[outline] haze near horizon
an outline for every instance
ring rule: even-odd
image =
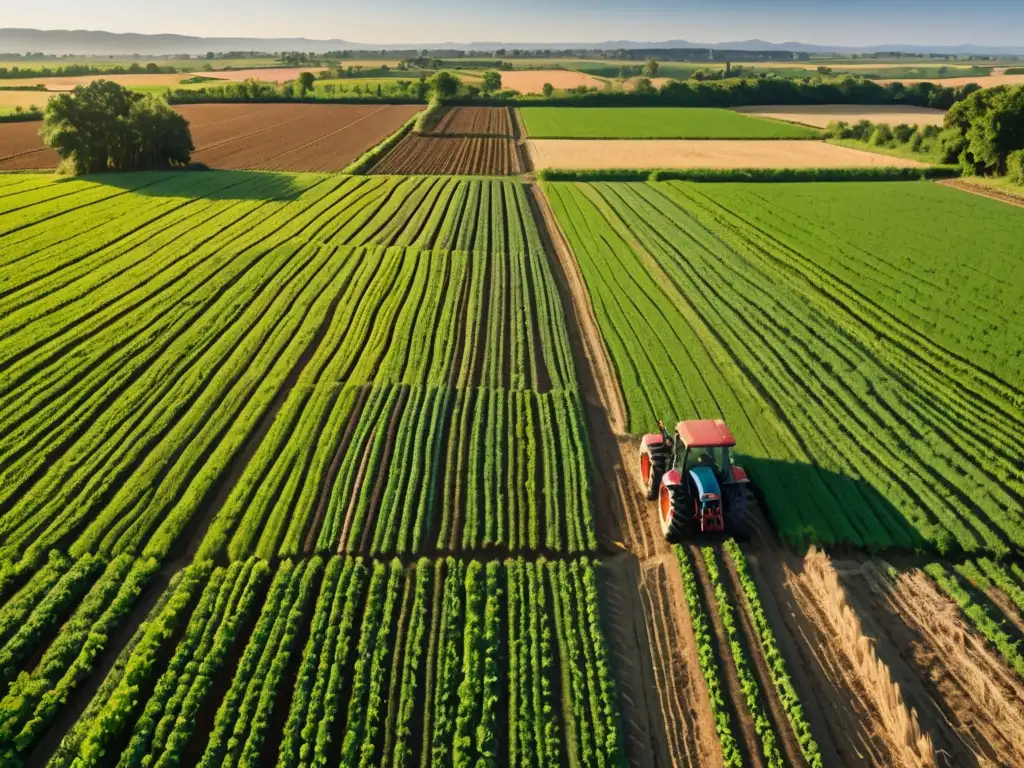
[[[77,29],[154,34],[170,33],[204,37],[300,37],[383,44],[461,42],[548,42],[661,41],[673,39],[713,43],[757,38],[773,42],[799,42],[824,45],[858,46],[894,43],[913,45],[1024,45],[1024,3],[1019,0],[975,0],[969,6],[958,0],[746,0],[557,0],[524,0],[515,4],[485,0],[395,0],[383,6],[348,0],[180,0],[169,5],[139,4],[131,0],[39,0],[4,9],[3,26],[42,29]]]

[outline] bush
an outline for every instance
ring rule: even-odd
[[[893,130],[885,123],[876,125],[870,135],[868,143],[873,146],[885,146],[893,142],[894,136]]]
[[[106,171],[155,170],[187,166],[194,148],[187,121],[171,109],[165,101],[154,96],[134,93],[113,82],[98,80],[52,99],[48,104],[41,133],[47,146],[56,150],[62,158],[62,170],[75,174],[96,173]]]
[[[848,139],[853,138],[853,131],[850,125],[844,121],[833,121],[825,128],[824,133],[825,138],[829,138]]]
[[[895,141],[901,144],[904,144],[910,141],[912,136],[915,134],[915,127],[902,123],[892,128],[892,134]]]
[[[1007,161],[1007,179],[1013,183],[1024,186],[1024,150],[1017,150],[1009,154]]]
[[[921,132],[915,130],[910,138],[909,144],[911,151],[920,152],[923,144],[923,137]]]
[[[874,125],[867,119],[859,121],[851,127],[849,139],[850,138],[862,141],[867,141],[871,135],[874,128]]]

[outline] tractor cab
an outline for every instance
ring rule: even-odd
[[[733,467],[730,452],[737,442],[722,420],[693,420],[679,422],[672,436],[659,421],[659,434],[645,435],[641,448],[641,476],[648,498],[658,500],[660,522],[667,537],[673,540],[680,538],[688,531],[722,532],[726,529],[727,518],[731,518],[733,532],[743,534],[745,528],[749,491],[746,487],[746,475],[741,469]]]

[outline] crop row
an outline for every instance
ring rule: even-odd
[[[748,720],[758,739],[761,760],[766,767],[788,765],[788,758],[783,753],[780,728],[791,732],[808,767],[822,766],[822,758],[766,616],[742,551],[734,540],[727,540],[722,551],[710,546],[689,549],[676,545],[675,552],[680,568],[700,666],[707,688],[725,765],[742,766],[744,759],[737,737],[742,726],[734,722],[733,713],[742,720]],[[735,674],[737,690],[728,693],[724,679],[727,674]],[[721,633],[717,641],[712,626],[717,621]],[[773,702],[778,702],[777,717],[769,712]]]
[[[411,134],[371,169],[373,174],[448,174],[497,176],[518,174],[523,171],[516,143],[511,138],[493,137],[430,136]]]
[[[422,560],[412,567],[350,558],[311,558],[296,562],[285,560],[275,567],[255,558],[216,568],[205,562],[187,567],[150,614],[79,719],[55,749],[50,765],[251,765],[263,762],[285,766],[318,765],[547,765],[567,759],[572,765],[617,766],[624,762],[607,649],[600,628],[593,564],[587,561],[563,562]]]
[[[583,460],[576,384],[558,295],[521,186],[509,183],[231,174],[219,176],[183,203],[180,178],[153,174],[146,195],[126,191],[116,198],[125,215],[112,218],[109,195],[94,201],[90,186],[74,181],[66,198],[83,198],[78,208],[58,208],[47,184],[0,199],[24,218],[1,239],[0,360],[9,383],[0,400],[0,574],[32,571],[57,544],[77,557],[92,552],[168,555],[197,511],[212,506],[220,482],[250,450],[261,473],[248,470],[236,493],[285,491],[314,513],[336,456],[341,463],[347,426],[359,437],[351,459],[361,465],[366,444],[378,459],[387,429],[372,431],[371,420],[385,413],[401,390],[407,419],[394,418],[395,436],[422,476],[439,471],[418,436],[431,434],[438,449],[473,438],[496,447],[478,472],[457,462],[444,477],[481,483],[480,504],[496,509],[509,471],[519,478],[504,540],[513,548],[537,525],[553,548],[589,548]],[[454,542],[499,542],[496,515],[481,514]],[[496,412],[500,400],[510,432],[482,434],[480,405]],[[538,497],[559,478],[571,478],[572,498]],[[268,498],[260,513],[291,520],[293,510]],[[403,470],[391,494],[420,480]],[[369,408],[353,409],[358,394],[367,385]],[[344,479],[343,492],[376,485]],[[468,501],[443,513],[459,516],[474,507]],[[291,439],[296,429],[324,439]],[[505,449],[517,455],[506,460],[497,451],[506,436]],[[457,407],[461,432],[448,427]]]
[[[158,569],[156,561],[149,559],[136,560],[126,554],[109,561],[89,554],[74,562],[53,552],[44,566],[22,585],[7,583],[9,596],[0,611],[0,761],[15,761],[17,755],[26,753],[39,743],[73,693],[92,675],[98,655],[104,652]]]
[[[1019,567],[1016,579],[1000,566],[987,560],[987,574],[970,562],[957,566],[953,573],[940,563],[925,565],[924,570],[958,606],[971,626],[990,643],[1013,671],[1024,680],[1024,657],[1018,630],[1007,625],[1007,620],[1000,615],[1000,609],[983,596],[970,592],[964,579],[983,591],[991,588],[993,580],[1015,604],[1018,610],[1022,609],[1021,596],[1023,591]]]
[[[448,109],[432,132],[436,134],[463,136],[489,136],[512,137],[514,132],[512,119],[511,108],[503,107],[454,107]]]
[[[838,276],[813,261],[809,245],[800,251],[771,236],[716,200],[717,191],[671,181],[653,184],[547,185],[555,210],[575,249],[621,381],[634,431],[647,426],[648,414],[684,418],[721,416],[736,434],[744,462],[765,497],[770,515],[784,537],[793,542],[853,543],[874,548],[934,546],[940,550],[1004,552],[1024,542],[1024,474],[1013,457],[1023,450],[1016,407],[1006,388],[980,370],[970,374],[956,355],[922,339],[920,331],[861,294],[851,272]],[[875,185],[880,206],[889,195],[905,207],[916,193],[914,185]],[[792,184],[799,199],[842,193]],[[794,212],[788,230],[801,226]]]

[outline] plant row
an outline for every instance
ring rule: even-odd
[[[273,412],[282,392],[291,391],[270,433],[275,441],[305,452],[308,442],[290,440],[294,424],[304,418],[320,428],[343,423],[350,413],[333,402],[340,386],[372,382],[573,391],[576,385],[557,292],[521,185],[436,179],[395,179],[224,173],[208,176],[150,174],[123,179],[124,189],[77,180],[61,184],[31,176],[4,185],[14,191],[0,199],[0,266],[7,289],[0,299],[0,360],[8,383],[0,403],[0,586],[9,573],[34,572],[54,546],[69,544],[74,557],[90,552],[168,554],[198,509],[210,504],[219,480]]]
[[[270,564],[254,558],[215,568],[204,562],[187,567],[177,578],[126,647],[82,715],[56,748],[50,766],[123,765],[363,765],[548,765],[566,760],[572,765],[621,766],[624,760],[608,652],[600,627],[593,563],[585,560],[566,562],[422,560],[412,566],[336,557]]]

